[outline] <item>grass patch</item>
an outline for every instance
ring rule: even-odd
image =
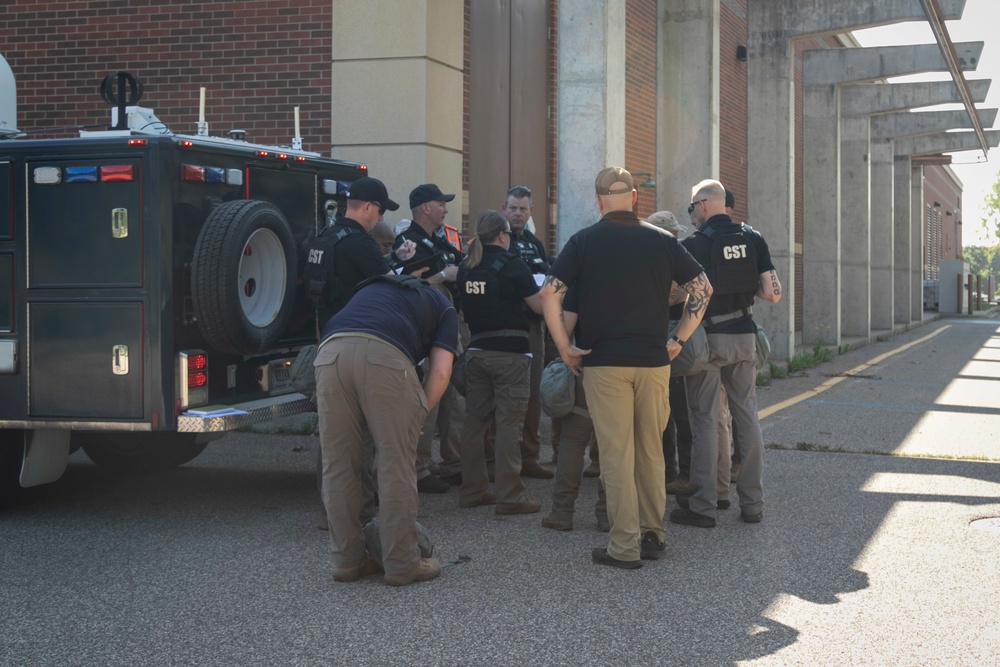
[[[770,377],[760,373],[756,374],[756,386],[761,387],[769,387],[771,384],[771,379]]]
[[[796,372],[810,368],[831,359],[831,354],[829,349],[818,344],[816,344],[812,351],[804,354],[794,356],[788,363],[788,372]]]
[[[770,367],[771,379],[786,379],[788,374],[787,370],[778,365],[774,363],[770,363]]]

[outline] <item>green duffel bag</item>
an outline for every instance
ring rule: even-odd
[[[671,362],[671,376],[688,376],[697,374],[705,370],[709,359],[709,350],[706,330],[702,326],[698,326],[682,348],[680,353]],[[668,336],[672,338],[679,323],[678,320],[670,320]]]

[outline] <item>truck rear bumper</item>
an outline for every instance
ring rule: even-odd
[[[217,416],[209,415],[194,415],[183,413],[178,416],[178,432],[194,433],[211,432],[223,432],[260,424],[282,418],[315,411],[315,405],[311,400],[299,392],[230,406],[236,412]]]
[[[315,405],[311,400],[299,393],[293,393],[234,405],[230,407],[240,413],[221,416],[199,416],[184,414],[178,416],[177,432],[190,433],[221,433],[307,412],[315,412]],[[128,422],[64,420],[0,420],[0,429],[51,429],[81,431],[149,432],[153,429],[148,422]]]

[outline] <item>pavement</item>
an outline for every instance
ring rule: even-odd
[[[435,540],[435,555],[448,564],[436,581],[395,589],[375,577],[348,584],[332,582],[328,534],[316,529],[320,510],[315,490],[315,436],[238,433],[214,443],[195,461],[175,471],[142,477],[113,478],[76,453],[64,479],[0,513],[0,665],[999,665],[1000,545],[1000,321],[994,313],[936,320],[780,380],[758,391],[765,444],[765,518],[758,526],[740,523],[738,508],[719,513],[716,529],[667,525],[667,554],[634,572],[592,565],[589,550],[607,543],[592,516],[598,480],[584,479],[573,532],[561,533],[540,527],[551,500],[551,480],[526,480],[531,496],[543,502],[543,514],[500,517],[489,508],[458,509],[456,494],[422,495],[419,518]]]

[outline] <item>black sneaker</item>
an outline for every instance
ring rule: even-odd
[[[679,508],[672,511],[669,516],[669,519],[672,523],[696,527],[709,528],[717,526],[715,517],[709,517],[695,513],[686,508]]]
[[[677,494],[676,499],[678,506],[686,510],[689,509],[689,496]],[[731,502],[727,499],[717,501],[717,510],[728,510],[731,506]]]
[[[755,514],[747,514],[742,512],[740,517],[743,522],[756,524],[762,522],[763,512]]]
[[[654,560],[658,559],[665,553],[665,543],[658,540],[654,532],[648,530],[642,537],[640,548],[640,555],[641,559]]]
[[[592,550],[592,559],[594,563],[625,569],[636,569],[640,568],[644,565],[641,560],[631,561],[626,561],[615,559],[608,554],[606,548],[596,548]]]
[[[435,475],[429,475],[417,481],[418,491],[422,493],[430,493],[439,494],[448,492],[451,487],[446,481]]]

